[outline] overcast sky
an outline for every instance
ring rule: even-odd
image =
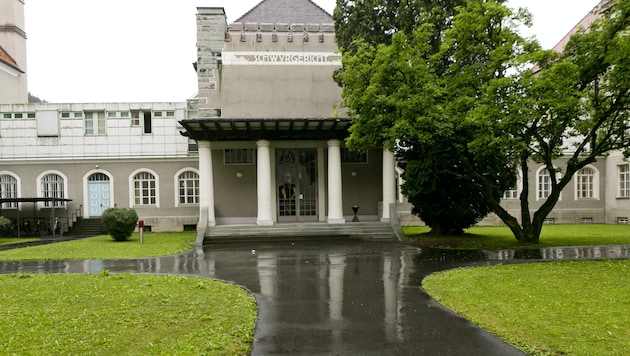
[[[28,65],[27,69],[29,92],[49,102],[62,103],[160,101],[184,101],[196,93],[196,74],[192,65],[196,58],[196,7],[224,7],[230,23],[258,4],[261,0],[172,0],[168,1],[140,0],[27,0],[25,4]],[[545,48],[551,48],[580,20],[597,4],[600,0],[509,0],[512,7],[528,7],[534,16],[533,32]],[[335,0],[313,0],[331,14],[335,5]]]

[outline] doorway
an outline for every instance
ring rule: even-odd
[[[110,179],[106,174],[100,173],[94,173],[88,177],[88,209],[89,217],[99,217],[102,215],[103,211],[110,207]]]
[[[318,217],[317,166],[317,149],[276,149],[276,186],[278,187],[277,196],[277,206],[278,222],[284,222],[317,221]]]

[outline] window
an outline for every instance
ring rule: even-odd
[[[54,173],[51,173],[46,175],[41,178],[41,192],[43,197],[48,198],[58,198],[63,199],[65,194],[65,185],[64,178],[59,175]],[[53,207],[64,206],[65,203],[62,201],[57,201],[53,202],[49,201],[45,201],[43,204],[44,207]]]
[[[539,171],[538,176],[538,196],[537,194],[538,199],[544,199],[548,197],[551,193],[551,178],[549,172],[546,168]]]
[[[143,133],[148,134],[152,133],[152,116],[151,112],[144,112],[143,115]]]
[[[106,127],[105,112],[86,112],[84,121],[85,123],[85,135],[105,135],[105,125]]]
[[[628,217],[617,217],[617,223],[620,224],[628,224],[628,220],[629,221]]]
[[[518,189],[515,187],[511,187],[511,188],[505,191],[504,194],[503,199],[518,199]]]
[[[576,199],[590,199],[595,198],[594,191],[595,172],[592,168],[586,167],[579,170],[576,175]]]
[[[187,171],[180,174],[178,178],[179,184],[179,204],[197,204],[199,200],[199,176],[196,172],[192,171]]]
[[[18,194],[17,179],[13,176],[6,174],[2,174],[4,175],[0,175],[0,198],[17,198]],[[7,203],[0,204],[0,208],[17,208],[17,202],[9,202]]]
[[[341,159],[342,163],[368,163],[368,160],[367,153],[363,153],[354,151],[350,151],[350,150],[346,148],[342,148],[341,153]]]
[[[140,126],[140,111],[131,111],[131,126]]]
[[[254,149],[224,149],[224,164],[228,165],[231,164],[254,164]]]
[[[621,198],[630,198],[630,164],[625,164],[618,166],[619,180],[619,191],[618,196]]]
[[[156,205],[157,201],[156,180],[154,175],[148,172],[140,172],[133,176],[134,198],[134,205]]]

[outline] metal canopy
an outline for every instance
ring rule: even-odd
[[[306,119],[302,118],[290,119],[236,119],[215,118],[187,119],[179,122],[187,130],[181,134],[198,141],[256,141],[261,139],[278,141],[285,140],[321,140],[336,139],[343,140],[349,135],[348,131],[351,121],[350,119]]]

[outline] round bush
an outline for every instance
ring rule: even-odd
[[[109,208],[104,211],[101,217],[102,224],[107,230],[109,235],[116,241],[128,241],[136,227],[138,219],[138,216],[135,210],[131,208]]]
[[[11,220],[5,217],[1,216],[0,217],[0,236],[2,236],[9,233],[11,225]]]

